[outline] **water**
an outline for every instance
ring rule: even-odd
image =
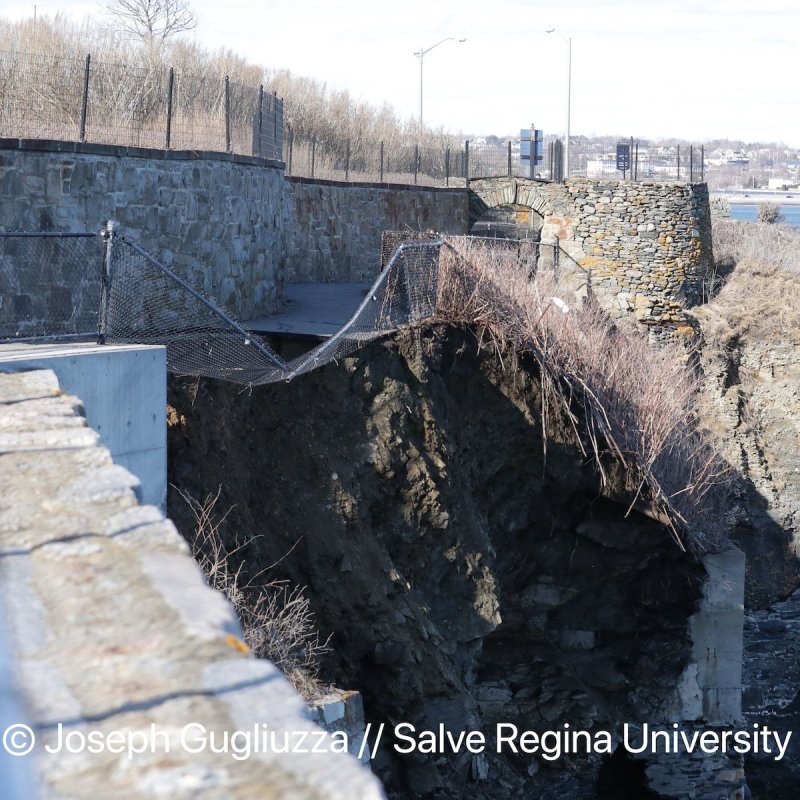
[[[730,204],[731,218],[736,220],[751,221],[757,221],[757,204],[734,204]],[[795,227],[800,227],[800,205],[781,205],[780,208],[785,222]]]

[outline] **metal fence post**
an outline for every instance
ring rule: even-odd
[[[701,176],[701,183],[704,182],[704,145],[701,144],[700,148],[701,160],[700,168]]]
[[[263,113],[264,91],[263,83],[259,87],[258,110],[258,135],[257,156],[263,156],[263,140],[262,136],[263,132]]]
[[[384,179],[384,143],[382,140],[380,143],[380,182],[383,183]]]
[[[83,142],[86,138],[86,130],[88,106],[88,94],[91,57],[88,53],[85,60],[84,76],[82,98],[80,129],[80,141]]]
[[[279,158],[278,149],[278,133],[279,129],[278,120],[278,104],[277,91],[273,90],[272,96],[273,100],[272,102],[273,116],[273,150],[274,156],[277,160]]]
[[[690,145],[689,158],[689,182],[693,184],[694,172],[694,164],[693,149],[693,145]]]
[[[554,274],[558,271],[559,267],[560,257],[560,240],[557,234],[554,238],[554,243],[553,264]]]
[[[292,173],[293,141],[294,135],[293,130],[290,126],[288,132],[288,174],[291,175]]]
[[[510,178],[512,177],[512,144],[510,139],[507,147],[507,177]]]
[[[419,144],[415,145],[414,158],[414,184],[416,185],[418,182],[419,155]]]
[[[469,139],[465,140],[464,163],[464,176],[467,186],[469,182]]]
[[[445,158],[445,166],[446,184],[449,188],[450,164],[450,149],[449,145],[446,149]]]
[[[229,77],[226,75],[224,79],[224,92],[225,114],[225,125],[226,147],[226,152],[232,152],[231,139],[230,101]]]
[[[639,148],[639,144],[638,139],[635,146],[634,170],[634,181],[638,181],[638,170]]]
[[[350,154],[350,142],[349,138],[346,142],[345,170],[345,182],[349,182],[349,176]]]
[[[677,145],[677,180],[680,180],[680,168],[681,164],[680,153],[680,145]]]
[[[312,137],[311,162],[311,178],[315,177],[314,176],[315,168],[315,162],[316,140],[316,135]]]
[[[117,231],[117,223],[109,219],[101,235],[103,242],[103,253],[100,280],[100,298],[98,312],[98,344],[106,344],[107,336],[108,314],[110,295],[110,288],[112,265],[112,253],[114,245],[114,241]]]
[[[169,150],[171,146],[171,134],[173,107],[174,75],[174,69],[170,66],[168,80],[167,107],[166,136],[165,143],[165,149]]]

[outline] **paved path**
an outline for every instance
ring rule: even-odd
[[[322,339],[328,338],[340,330],[360,305],[372,285],[364,283],[305,283],[285,285],[284,296],[287,302],[280,312],[274,315],[252,319],[243,323],[244,327],[259,334],[309,337]]]

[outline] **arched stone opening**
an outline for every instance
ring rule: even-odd
[[[470,230],[470,235],[506,239],[527,239],[539,241],[544,219],[542,215],[530,207],[517,203],[500,205],[489,208],[474,222]]]

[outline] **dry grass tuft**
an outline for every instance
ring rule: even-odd
[[[632,506],[644,508],[667,525],[681,548],[703,551],[719,549],[727,544],[724,509],[733,473],[714,446],[700,433],[695,412],[699,381],[685,365],[678,352],[669,348],[652,349],[642,336],[620,332],[593,302],[577,303],[573,293],[549,271],[539,271],[531,280],[529,266],[521,265],[513,252],[466,239],[451,239],[443,250],[440,265],[438,312],[441,319],[452,324],[473,325],[496,344],[499,352],[530,355],[539,365],[545,396],[542,425],[546,431],[548,410],[560,409],[571,421],[577,442],[588,442],[585,454],[594,460],[607,487],[610,482],[610,462],[622,464],[628,482],[625,489]]]
[[[757,262],[797,273],[800,272],[800,230],[787,225],[776,225],[720,219],[714,219],[712,228],[714,257],[720,266],[729,269],[743,261]]]
[[[309,601],[301,587],[291,587],[285,580],[256,584],[260,574],[244,583],[242,551],[245,545],[237,542],[231,549],[226,543],[221,530],[231,509],[219,516],[216,508],[221,492],[221,486],[215,494],[210,494],[201,502],[180,489],[180,495],[190,508],[195,521],[195,527],[190,545],[194,556],[213,588],[224,593],[236,610],[241,620],[245,642],[255,656],[270,660],[308,701],[320,696],[324,689],[319,680],[319,658],[330,651],[329,640],[320,640]]]

